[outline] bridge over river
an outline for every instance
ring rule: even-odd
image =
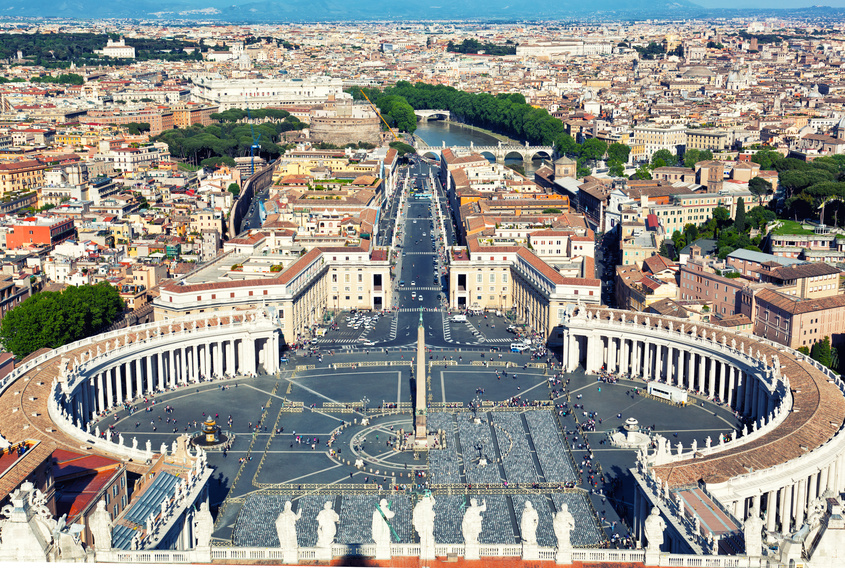
[[[471,153],[478,153],[488,158],[493,157],[497,163],[503,164],[506,158],[514,158],[518,156],[525,164],[534,159],[554,159],[554,148],[550,146],[531,146],[527,142],[524,146],[499,142],[496,146],[484,145],[476,145],[471,142],[469,146],[448,146],[452,151],[459,155]],[[441,151],[447,147],[445,141],[441,147],[430,146],[418,137],[415,137],[414,146],[418,154],[435,158],[440,161]]]

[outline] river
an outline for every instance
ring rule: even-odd
[[[471,141],[475,146],[494,146],[498,144],[498,139],[485,133],[455,123],[442,121],[419,122],[414,134],[430,146],[441,147],[444,141],[447,147],[456,146],[469,146]],[[533,179],[533,174],[543,163],[539,160],[535,160],[527,164],[526,174]],[[508,158],[504,164],[522,166],[521,159]]]

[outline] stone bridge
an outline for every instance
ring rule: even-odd
[[[465,155],[471,153],[478,153],[488,158],[493,157],[496,163],[503,164],[506,158],[519,156],[523,162],[527,163],[536,158],[554,159],[554,146],[531,146],[527,142],[524,146],[499,142],[496,146],[476,146],[471,141],[470,146],[449,146],[451,150],[458,155]],[[414,145],[419,155],[434,157],[440,161],[442,150],[446,148],[445,142],[441,147],[430,146],[420,139],[416,137]]]
[[[413,110],[419,122],[426,122],[430,120],[450,120],[454,118],[451,112],[447,110],[423,109]]]

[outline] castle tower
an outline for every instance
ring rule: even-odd
[[[416,389],[414,417],[415,434],[414,443],[414,449],[426,449],[428,445],[426,422],[426,384],[427,382],[425,360],[425,350],[424,339],[425,331],[421,308],[418,328],[417,345]]]

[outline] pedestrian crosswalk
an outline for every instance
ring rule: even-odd
[[[394,310],[395,312],[410,313],[418,313],[421,309],[418,307],[401,307]],[[441,308],[437,308],[423,307],[421,311],[428,312],[438,312],[442,311]]]
[[[406,252],[408,251],[402,253],[405,255],[434,255],[438,253],[436,251],[422,252]]]
[[[436,286],[416,286],[414,287],[406,286],[399,289],[401,291],[407,290],[410,291],[442,291],[442,287]]]

